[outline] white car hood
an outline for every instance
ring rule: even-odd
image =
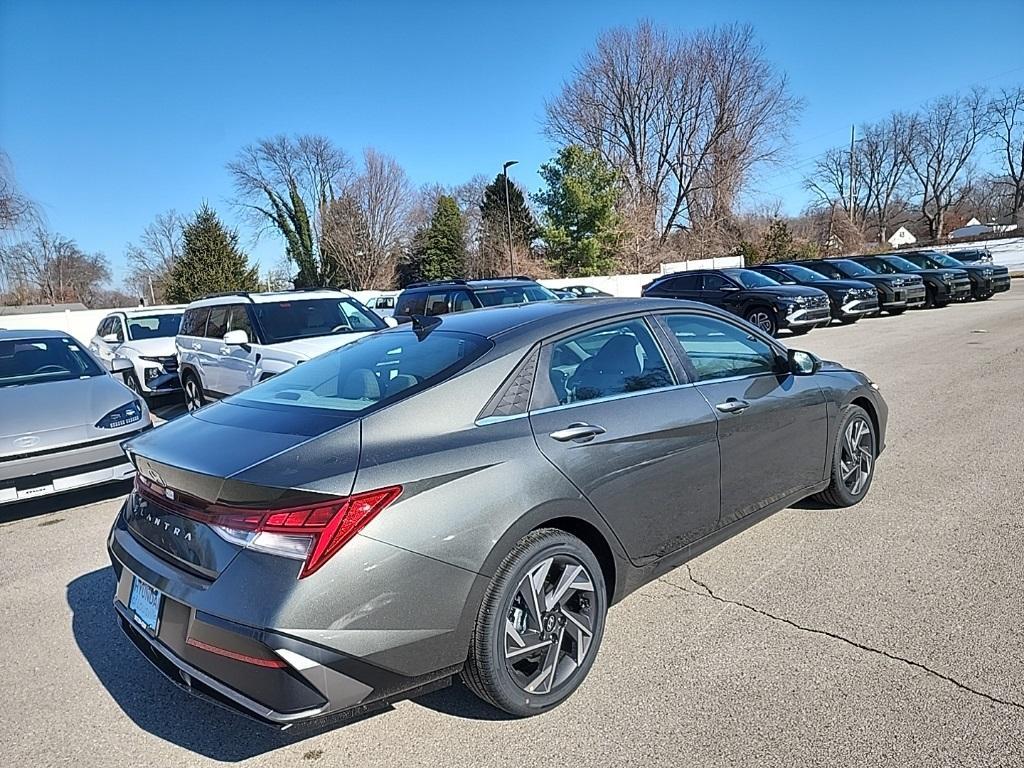
[[[161,357],[172,356],[176,355],[175,337],[163,337],[159,338],[145,339],[128,341],[116,350],[116,354],[127,357],[129,352],[134,352],[139,355],[149,357]]]
[[[347,333],[301,339],[275,344],[265,345],[265,350],[274,352],[282,358],[289,357],[296,359],[309,359],[346,345],[367,336],[373,332],[360,332],[356,333]]]

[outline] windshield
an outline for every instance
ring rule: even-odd
[[[474,293],[484,307],[503,305],[513,305],[540,301],[557,300],[558,298],[552,291],[538,284],[526,283],[522,285],[516,285],[476,289]]]
[[[61,337],[49,338],[31,338],[12,341],[0,341],[0,387],[69,380],[103,375],[103,371],[94,361],[73,339]]]
[[[745,288],[753,288],[779,286],[778,282],[762,274],[748,270],[740,269],[734,270],[723,270],[723,273],[739,283]]]
[[[337,334],[371,332],[387,327],[381,319],[351,298],[300,299],[268,303],[259,303],[252,305],[256,318],[269,344],[286,342],[301,339]]]
[[[777,269],[787,275],[797,280],[804,282],[818,282],[825,281],[827,278],[816,272],[805,267],[792,265],[786,265],[782,266],[778,266]]]
[[[382,405],[399,400],[449,377],[475,360],[491,346],[489,340],[476,335],[435,330],[420,338],[413,330],[372,335],[313,359],[230,398],[232,403],[277,409],[299,407],[316,408],[352,414],[362,414]]]
[[[904,257],[901,257],[902,259],[910,262],[919,268],[934,268],[942,266],[934,259],[924,254],[909,254]]]
[[[913,273],[918,271],[922,268],[904,258],[896,256],[886,256],[882,261],[887,264],[892,266],[894,272],[901,273]]]
[[[834,263],[843,275],[847,277],[870,277],[878,274],[860,263],[848,260],[841,260]]]
[[[182,317],[180,313],[151,316],[135,317],[127,318],[127,332],[129,340],[137,340],[172,337],[176,336],[179,330]]]

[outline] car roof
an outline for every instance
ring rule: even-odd
[[[496,278],[492,279],[454,280],[445,280],[411,284],[401,292],[414,292],[434,290],[441,288],[465,288],[474,289],[478,288],[509,287],[538,284],[535,280],[527,278]]]
[[[171,314],[181,314],[185,309],[187,305],[177,305],[173,306],[164,306],[140,307],[136,309],[111,311],[110,315],[122,315],[128,318],[139,317],[148,317]]]
[[[707,304],[674,299],[597,297],[566,301],[546,301],[478,309],[436,316],[438,330],[471,333],[493,339],[506,336],[522,336],[527,343],[592,322],[604,320],[612,321],[619,316],[668,309],[689,309],[712,310]],[[394,330],[408,329],[407,323]]]
[[[0,328],[0,341],[17,341],[32,338],[36,339],[43,338],[74,338],[62,331],[45,329],[4,329]]]
[[[328,289],[299,289],[299,290],[265,292],[238,292],[213,295],[198,299],[189,304],[188,308],[250,302],[255,304],[280,302],[285,301],[299,301],[330,298],[351,298],[350,294],[342,290]]]

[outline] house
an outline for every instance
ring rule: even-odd
[[[951,239],[967,238],[996,233],[1010,232],[1016,230],[1018,226],[1012,215],[997,218],[984,225],[977,217],[972,217],[965,225],[950,232],[947,237]]]
[[[900,226],[888,240],[888,243],[895,248],[914,244],[918,239],[904,226]]]

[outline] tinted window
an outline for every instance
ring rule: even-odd
[[[210,315],[205,334],[207,338],[221,339],[227,332],[228,322],[228,318],[230,310],[230,306],[217,306],[211,308]]]
[[[12,341],[0,341],[0,387],[42,383],[103,375],[102,371],[88,354],[73,339],[61,338],[34,338]]]
[[[230,308],[228,320],[228,331],[233,331],[240,330],[245,331],[251,342],[255,340],[248,312],[245,305],[235,305]]]
[[[771,287],[777,285],[775,281],[765,275],[749,270],[739,269],[725,271],[725,273],[730,278],[746,288]]]
[[[104,318],[98,326],[95,334],[101,338],[110,333],[109,328],[111,323],[112,317]]]
[[[205,333],[205,329],[210,312],[209,307],[200,307],[202,308],[188,309],[184,314],[180,331],[181,335],[202,337]]]
[[[671,291],[692,291],[699,290],[700,278],[700,274],[693,274],[672,278],[661,283],[656,286],[657,289]]]
[[[584,401],[618,394],[641,391],[672,385],[673,381],[666,362],[645,323],[638,319],[587,331],[556,343],[552,346],[548,373],[556,401],[544,405],[565,404]]]
[[[128,337],[133,340],[172,337],[178,333],[182,318],[182,314],[166,314],[160,315],[128,318],[127,323]]]
[[[475,308],[468,292],[463,290],[451,292],[449,297],[449,301],[452,312],[459,312],[471,310]]]
[[[699,381],[703,381],[738,376],[774,373],[776,368],[774,348],[745,329],[705,315],[665,315],[665,321],[694,368]]]
[[[488,349],[491,342],[480,336],[435,330],[421,339],[412,331],[372,335],[316,358],[230,398],[231,403],[279,409],[305,407],[359,414],[383,404],[396,401],[445,379],[468,365]]]
[[[703,290],[720,290],[726,286],[731,285],[731,283],[720,275],[710,274],[703,275]]]
[[[267,343],[280,343],[299,339],[339,334],[374,331],[386,327],[380,318],[351,298],[335,298],[306,299],[254,304],[252,308]]]
[[[827,279],[822,275],[812,270],[802,266],[792,265],[786,265],[778,268],[782,275],[804,282],[820,282]],[[775,275],[770,271],[765,272],[775,280]]]
[[[771,268],[760,268],[758,272],[780,283],[793,283],[795,279],[778,270]]]
[[[540,301],[555,300],[559,299],[552,291],[538,284],[526,283],[519,285],[490,288],[483,288],[475,290],[475,295],[483,306],[512,305]]]
[[[449,312],[448,295],[446,291],[441,291],[427,294],[425,305],[426,309],[425,314],[429,316],[443,315]]]
[[[416,314],[423,315],[425,311],[426,301],[426,294],[422,292],[416,293],[407,292],[400,295],[395,312],[396,315],[401,315],[408,316]]]
[[[884,260],[885,263],[895,269],[896,271],[904,273],[912,273],[921,268],[919,266],[904,258],[896,256],[887,256]]]
[[[824,265],[830,267],[835,271],[835,277],[850,277],[854,278],[863,277],[870,277],[877,274],[863,265],[857,262],[849,260],[841,260],[831,264]]]

